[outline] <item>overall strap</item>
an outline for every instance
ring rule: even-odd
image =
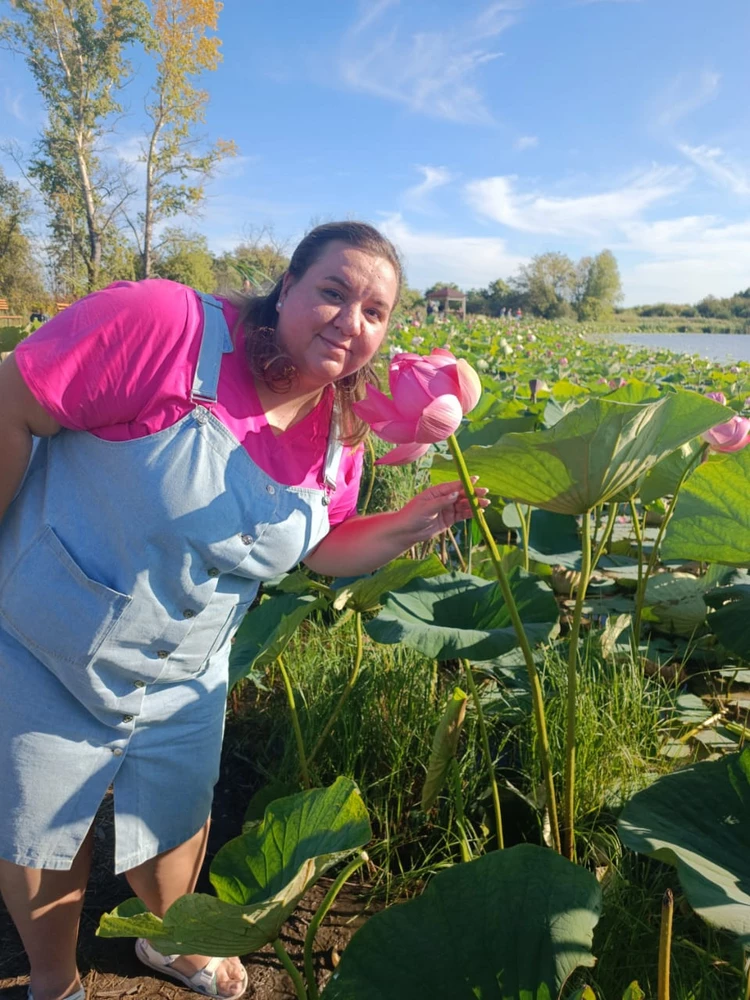
[[[332,491],[336,489],[337,479],[340,464],[343,453],[344,445],[339,436],[340,428],[340,413],[338,405],[334,403],[332,414],[328,441],[323,472],[323,478],[325,486]]]
[[[191,394],[191,401],[198,403],[215,403],[217,399],[217,391],[222,355],[234,351],[230,333],[222,311],[222,303],[212,295],[196,292],[202,303],[204,319],[202,339]]]

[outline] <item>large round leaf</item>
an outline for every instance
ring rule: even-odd
[[[426,578],[446,573],[445,565],[433,554],[424,559],[418,560],[407,558],[396,559],[372,574],[344,581],[334,580],[333,587],[335,594],[333,606],[337,611],[347,607],[362,612],[372,610],[380,603],[381,597],[386,592],[399,589],[416,577]]]
[[[705,603],[716,609],[708,618],[708,626],[727,650],[746,661],[750,661],[750,631],[747,626],[750,619],[750,584],[745,583],[716,589],[705,594]]]
[[[662,546],[662,557],[666,559],[685,559],[713,562],[734,566],[750,567],[750,447],[739,452],[715,456],[695,470],[680,492],[676,507]]]
[[[676,866],[682,887],[691,906],[708,922],[738,935],[744,946],[750,945],[750,747],[741,752],[715,761],[705,761],[659,779],[629,801],[618,823],[620,837],[628,847]]]
[[[615,497],[683,444],[713,426],[729,419],[734,414],[714,401],[692,392],[678,391],[652,402],[639,404],[591,399],[565,416],[551,429],[539,432],[506,434],[495,446],[470,449],[464,454],[469,468],[493,494],[561,513],[580,514]],[[448,481],[450,463],[435,455],[431,475],[434,481]]]
[[[508,651],[519,643],[500,589],[496,582],[462,573],[452,573],[429,579],[417,579],[401,590],[386,596],[383,609],[378,616],[366,624],[366,630],[377,642],[388,644],[402,642],[432,659],[443,660],[466,656],[476,660],[490,659]],[[549,587],[536,577],[515,568],[510,577],[511,588],[529,639],[533,643],[546,640],[556,625],[558,612],[557,605]]]
[[[245,616],[233,643],[229,661],[229,683],[231,687],[250,673],[253,668],[273,662],[283,651],[301,622],[317,609],[325,607],[326,601],[320,597],[305,593],[283,593],[263,601]]]
[[[521,845],[453,867],[433,877],[422,897],[375,915],[355,934],[324,994],[324,1000],[477,1000],[535,1000],[542,997],[557,997],[569,976],[579,966],[592,967],[595,961],[590,948],[601,905],[601,890],[593,875],[549,850],[531,845]]]
[[[166,911],[163,921],[146,911],[140,901],[130,900],[102,918],[98,933],[103,937],[146,936],[161,950],[173,953],[230,956],[250,953],[277,939],[282,926],[304,894],[329,867],[343,860],[372,837],[366,809],[354,782],[341,776],[330,788],[316,789],[279,799],[267,806],[263,820],[223,846],[212,861],[210,879],[218,895],[194,894],[182,896]]]

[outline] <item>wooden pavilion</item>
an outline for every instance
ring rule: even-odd
[[[425,297],[427,303],[432,302],[436,305],[440,313],[447,315],[451,312],[455,312],[460,313],[462,321],[466,319],[466,294],[455,288],[439,287],[428,293]]]

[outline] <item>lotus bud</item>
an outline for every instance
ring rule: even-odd
[[[531,403],[533,404],[537,402],[537,396],[540,391],[549,391],[549,388],[546,382],[541,379],[535,378],[528,381],[531,397]]]
[[[724,406],[726,406],[727,401],[726,397],[724,393],[720,391],[714,391],[706,394],[706,398],[714,400]]]

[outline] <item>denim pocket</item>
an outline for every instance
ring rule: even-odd
[[[131,598],[89,578],[80,568],[49,525],[45,527],[18,561],[0,589],[0,621],[5,629],[48,666],[63,661],[85,667],[95,655],[100,646],[112,630],[130,602]]]

